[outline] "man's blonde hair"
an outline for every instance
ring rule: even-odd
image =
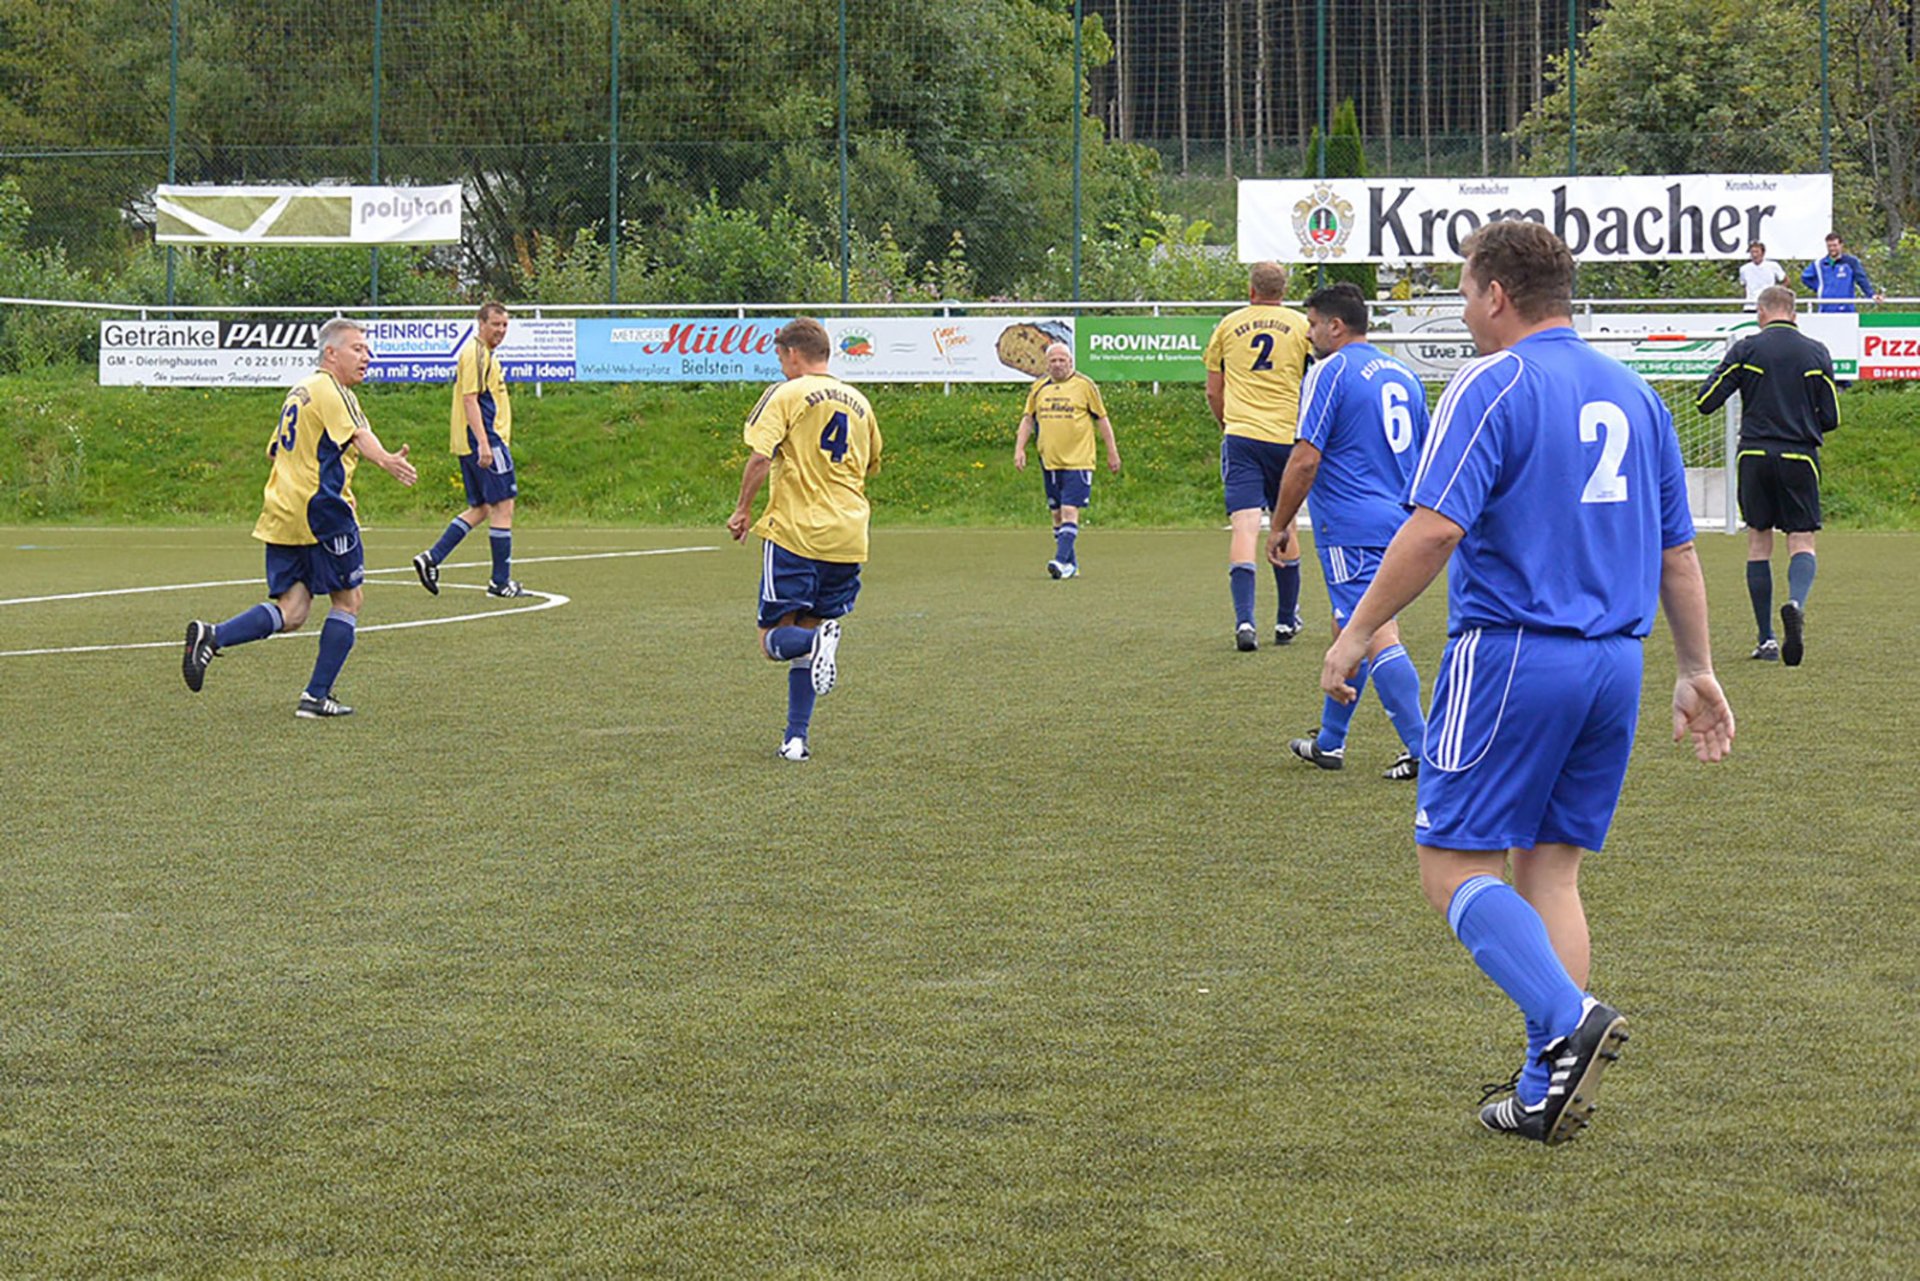
[[[1286,267],[1275,261],[1262,261],[1254,264],[1250,271],[1250,291],[1254,298],[1264,301],[1277,301],[1284,298],[1289,278]]]

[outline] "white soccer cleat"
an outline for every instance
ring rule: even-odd
[[[841,632],[840,626],[836,620],[825,620],[817,630],[812,656],[809,666],[812,687],[816,695],[822,695],[832,690],[837,680],[836,654]]]
[[[1069,579],[1077,576],[1078,572],[1077,562],[1060,562],[1060,571],[1057,577],[1064,579]]]
[[[777,757],[792,762],[803,762],[810,759],[810,753],[805,738],[795,736],[785,740],[777,750]]]

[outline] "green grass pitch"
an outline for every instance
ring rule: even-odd
[[[187,617],[223,618],[259,598],[260,555],[244,529],[0,529],[0,599],[242,579],[242,584],[0,606],[0,651],[165,641],[161,648],[0,657],[0,1276],[338,1276],[1910,1276],[1920,1273],[1915,730],[1920,534],[1824,534],[1804,668],[1752,664],[1739,540],[1704,536],[1717,659],[1740,720],[1734,759],[1709,768],[1667,741],[1671,649],[1654,636],[1636,758],[1609,849],[1587,863],[1597,990],[1629,1013],[1633,1038],[1589,1134],[1553,1151],[1479,1132],[1477,1084],[1505,1077],[1520,1047],[1519,1019],[1419,899],[1411,858],[1411,789],[1379,780],[1397,745],[1370,694],[1337,776],[1289,760],[1283,744],[1317,722],[1324,589],[1308,570],[1312,643],[1231,651],[1222,533],[1105,530],[1093,513],[1079,580],[1048,580],[1043,532],[882,529],[806,765],[777,762],[785,670],[756,657],[751,616],[759,559],[717,530],[523,528],[519,577],[570,602],[532,615],[363,633],[338,688],[359,714],[339,724],[294,719],[314,641],[282,638],[219,657],[198,697],[181,684],[177,640]],[[524,606],[382,573],[366,598],[367,626]],[[1445,619],[1438,591],[1403,620],[1429,691]],[[431,530],[370,530],[370,564],[402,568]],[[534,559],[703,546],[646,558]]]

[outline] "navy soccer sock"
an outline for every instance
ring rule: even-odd
[[[1798,552],[1791,555],[1788,568],[1789,590],[1789,599],[1804,608],[1816,574],[1816,556],[1810,552]]]
[[[1273,565],[1273,570],[1278,596],[1276,615],[1276,624],[1280,626],[1299,627],[1298,609],[1301,577],[1299,561],[1285,564]]]
[[[1758,630],[1758,640],[1763,643],[1773,637],[1771,618],[1772,580],[1770,560],[1748,560],[1746,569],[1747,585]]]
[[[774,628],[767,634],[765,648],[770,658],[783,661],[805,658],[810,656],[817,636],[816,630],[789,625]]]
[[[1076,522],[1063,522],[1055,528],[1056,546],[1056,559],[1062,563],[1069,564],[1075,563],[1078,526]]]
[[[1252,625],[1255,606],[1255,590],[1256,578],[1254,565],[1250,562],[1241,562],[1230,565],[1230,585],[1237,625]]]
[[[806,737],[817,696],[813,687],[810,665],[806,660],[794,659],[789,669],[788,716],[785,738]]]
[[[272,602],[265,602],[217,625],[214,630],[215,648],[225,649],[263,639],[280,631],[285,623],[279,606]]]
[[[1552,946],[1543,921],[1533,907],[1502,879],[1489,875],[1471,877],[1457,888],[1448,909],[1449,925],[1481,969],[1518,1005],[1527,1019],[1545,1029],[1547,1039],[1570,1033],[1579,1024],[1584,994],[1572,980]]]
[[[320,633],[318,654],[306,693],[315,698],[324,698],[330,694],[335,680],[355,642],[357,630],[357,616],[335,608],[329,615]]]
[[[490,530],[489,540],[492,557],[492,583],[497,586],[504,586],[511,578],[512,532],[510,528],[495,528]]]
[[[435,565],[441,564],[471,531],[471,526],[462,518],[454,517],[436,543],[427,551],[428,558]]]
[[[1383,650],[1373,661],[1372,673],[1375,690],[1406,750],[1417,755],[1422,751],[1426,725],[1421,706],[1421,680],[1418,672],[1402,645],[1394,644]]]
[[[1316,743],[1322,751],[1331,751],[1343,747],[1347,737],[1351,720],[1357,709],[1360,695],[1364,693],[1372,664],[1364,660],[1355,675],[1347,681],[1356,691],[1355,702],[1343,704],[1329,696],[1324,701],[1321,726]]]

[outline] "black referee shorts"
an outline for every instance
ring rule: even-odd
[[[1782,446],[1742,447],[1737,458],[1738,497],[1743,521],[1748,528],[1756,530],[1778,530],[1789,533],[1812,532],[1821,528],[1818,456],[1817,448]]]

